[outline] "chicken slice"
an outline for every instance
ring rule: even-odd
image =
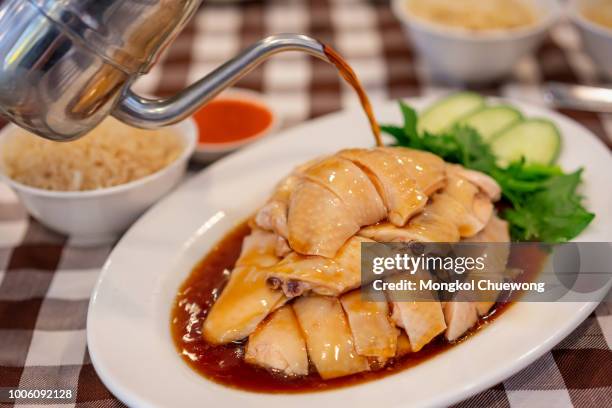
[[[381,149],[394,155],[400,159],[406,170],[415,181],[420,190],[429,196],[445,185],[446,172],[445,162],[438,156],[428,152],[400,147],[386,147]]]
[[[333,297],[319,296],[305,296],[298,299],[293,305],[297,318],[305,336],[308,353],[320,376],[325,380],[369,370],[367,359],[356,352],[355,345],[348,323],[339,300]]]
[[[361,294],[359,290],[356,290],[343,295],[340,300],[347,316],[352,334],[355,341],[355,347],[358,354],[369,357],[376,357],[379,362],[383,362],[396,355],[397,345],[398,331],[391,322],[389,318],[389,309],[387,301],[379,302],[365,301],[361,299]]]
[[[503,281],[509,255],[509,244],[503,244],[509,241],[508,226],[506,222],[493,215],[484,229],[474,236],[466,239],[461,242],[468,242],[479,243],[475,245],[459,245],[455,250],[457,256],[476,258],[483,257],[485,266],[484,270],[469,270],[465,272],[466,279],[478,281],[485,278],[493,282],[499,282]],[[487,293],[486,297],[492,300],[476,300],[485,296],[479,293],[459,292],[455,297],[459,300],[447,302],[444,306],[444,314],[447,325],[446,338],[450,341],[456,340],[476,324],[479,316],[485,316],[496,302],[492,298],[497,297],[498,293],[493,294]]]
[[[445,303],[443,309],[445,319],[447,327],[445,334],[445,338],[449,341],[454,341],[458,339],[476,324],[478,320],[478,314],[476,308],[475,303],[467,301],[451,301]]]
[[[444,185],[446,174],[444,162],[436,156],[429,153],[403,148],[378,148],[374,149],[354,149],[342,151],[333,156],[312,161],[295,170],[278,185],[270,200],[255,215],[255,224],[266,230],[273,231],[287,240],[287,245],[279,240],[278,255],[286,254],[287,246],[300,254],[333,257],[340,247],[363,226],[374,224],[386,218],[396,226],[404,226],[409,218],[420,212],[427,203],[428,195]]]
[[[359,226],[374,224],[386,217],[387,211],[374,185],[363,171],[350,161],[336,156],[332,156],[321,161],[304,171],[304,178],[315,182],[329,189],[345,204]]]
[[[493,211],[493,204],[485,195],[480,193],[477,187],[464,179],[456,176],[449,176],[445,187],[441,192],[434,194],[430,202],[424,209],[422,213],[414,217],[403,227],[398,227],[388,222],[379,223],[362,229],[358,234],[380,242],[457,242],[461,237],[472,236],[482,229],[488,221]]]
[[[422,213],[411,219],[405,227],[398,227],[388,222],[381,223],[364,228],[358,234],[378,242],[456,242],[460,240],[460,235],[456,220],[465,213],[463,207],[454,199],[444,196],[442,192],[434,196],[434,200],[424,209]],[[447,201],[455,208],[456,216],[449,216],[449,209],[444,207]]]
[[[287,297],[296,297],[310,291],[323,295],[337,296],[345,292],[361,286],[361,242],[373,242],[364,237],[353,236],[338,252],[334,258],[326,258],[319,256],[305,256],[294,252],[290,254],[280,262],[267,269],[268,284],[275,289],[281,288]]]
[[[438,214],[427,207],[423,212],[415,217],[404,227],[398,227],[390,223],[386,222],[367,227],[360,230],[359,235],[366,237],[378,242],[457,242],[460,238],[458,228],[452,221]]]
[[[380,195],[383,199],[388,211],[387,217],[391,223],[397,226],[403,226],[409,218],[423,209],[427,202],[428,196],[418,186],[416,180],[412,178],[408,166],[401,159],[387,151],[380,149],[351,149],[340,151],[338,155],[350,160],[363,169],[370,178],[378,190]]]
[[[401,330],[400,329],[397,339],[397,344],[396,357],[402,357],[412,352],[412,348],[410,342],[410,341],[405,331]]]
[[[411,346],[412,352],[417,352],[446,329],[446,325],[441,304],[434,293],[427,291],[414,291],[413,294],[419,299],[431,299],[420,301],[402,301],[402,296],[401,292],[391,291],[387,291],[387,296],[392,302],[392,319],[396,325],[404,329],[408,336]],[[430,276],[428,272],[421,270],[414,275],[404,274],[395,275],[385,279],[390,282],[397,282],[403,279],[417,280],[418,279],[429,279]]]
[[[245,355],[245,362],[278,371],[290,376],[302,376],[308,374],[309,364],[305,341],[291,305],[285,305],[271,314],[268,319],[264,320],[249,337]]]
[[[274,231],[288,240],[288,246],[297,252],[308,255],[318,255],[332,257],[348,238],[354,234],[360,226],[374,223],[386,217],[386,209],[373,184],[361,169],[349,161],[335,156],[319,159],[297,169],[279,184],[269,202],[260,209],[255,217],[256,225],[267,230]],[[285,245],[279,241],[277,255],[286,255]]]
[[[262,207],[259,210],[256,214],[254,220],[256,226],[265,230],[274,232],[278,234],[279,238],[285,239],[288,235],[287,219],[288,203],[281,200],[271,200]]]
[[[398,326],[404,328],[409,338],[412,352],[417,352],[446,329],[446,325],[442,308],[440,302],[435,301],[411,302],[399,302],[393,302],[393,309],[392,318]]]
[[[276,242],[275,253],[278,257],[283,258],[293,251],[290,247],[286,239],[280,236],[278,236]]]
[[[474,248],[477,252],[461,254],[461,255],[474,257],[483,256],[485,267],[483,271],[470,271],[466,272],[467,277],[471,279],[485,278],[493,282],[499,282],[503,281],[510,253],[510,239],[508,223],[497,216],[493,215],[483,230],[476,235],[463,241],[467,242],[482,243]],[[480,316],[485,316],[496,302],[492,300],[474,302],[477,311]],[[471,249],[462,247],[461,247],[465,253]],[[497,297],[499,293],[487,295],[493,297]],[[483,243],[491,243],[487,245]]]
[[[494,202],[499,200],[501,196],[501,188],[495,180],[489,176],[481,172],[468,169],[460,165],[448,164],[446,166],[447,173],[461,177],[467,180],[478,187]]]
[[[272,195],[268,201],[255,215],[255,223],[258,227],[268,231],[276,232],[281,237],[288,238],[287,217],[289,202],[292,193],[302,181],[302,175],[307,169],[321,160],[321,158],[316,158],[297,167],[287,176],[277,184]]]
[[[359,230],[360,226],[355,220],[346,204],[331,191],[311,181],[303,181],[293,193],[289,204],[288,219],[288,238],[289,246],[298,253],[306,255],[318,255],[330,258],[334,257],[339,249],[345,242]]]
[[[500,218],[494,213],[490,218],[484,229],[480,231],[477,235],[464,239],[465,242],[486,243],[499,243],[510,242],[509,227],[506,221]]]
[[[283,304],[287,299],[281,292],[272,290],[266,283],[267,274],[265,269],[275,264],[280,260],[275,254],[276,234],[259,230],[255,230],[248,236],[244,240],[240,256],[226,286],[206,317],[203,327],[203,336],[209,342],[215,344],[222,344],[246,338],[268,314],[275,308]]]
[[[480,194],[478,188],[473,184],[463,178],[450,175],[447,180],[447,184],[442,193],[434,196],[434,202],[440,201],[439,212],[451,218],[457,224],[461,237],[469,237],[474,235],[484,228],[493,212],[493,205],[489,198],[483,194]]]
[[[302,181],[301,174],[303,168],[294,171],[278,183],[272,195],[268,201],[255,215],[255,222],[257,226],[265,230],[275,232],[281,237],[288,238],[287,218],[289,202],[292,193]]]

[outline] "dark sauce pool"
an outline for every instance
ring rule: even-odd
[[[321,379],[312,367],[308,376],[296,378],[286,377],[244,362],[243,357],[246,341],[236,342],[225,345],[212,345],[203,340],[201,333],[203,319],[226,283],[232,268],[239,255],[243,239],[251,232],[246,222],[231,231],[195,266],[190,275],[180,288],[171,317],[171,333],[178,351],[189,366],[203,376],[215,382],[232,387],[255,392],[278,393],[297,393],[328,390],[357,384],[381,378],[416,365],[452,347],[459,342],[449,343],[440,335],[417,353],[409,353],[403,357],[394,359],[381,369],[325,381]],[[531,266],[523,271],[522,280],[528,281],[540,271],[546,259],[546,255],[535,242],[533,245],[523,245],[514,248],[508,264],[512,266],[513,260],[522,259],[521,264]],[[458,342],[464,341],[477,333],[506,311],[513,303],[497,303],[489,315],[481,319],[475,327]]]

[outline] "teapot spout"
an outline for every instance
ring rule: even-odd
[[[155,128],[172,124],[186,118],[221,92],[232,85],[268,58],[277,53],[288,51],[301,51],[329,62],[323,44],[314,38],[305,35],[295,34],[280,34],[267,37],[257,42],[203,78],[179,93],[168,98],[158,99],[146,98],[138,95],[128,88],[112,114],[121,121],[142,128]]]

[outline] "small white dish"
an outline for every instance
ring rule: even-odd
[[[124,231],[147,209],[176,186],[184,175],[188,161],[194,150],[198,135],[197,127],[191,118],[173,126],[177,134],[184,142],[184,150],[176,160],[166,167],[146,177],[127,183],[103,189],[83,191],[52,191],[28,186],[11,179],[4,173],[1,153],[0,157],[0,180],[7,183],[17,194],[29,213],[43,224],[54,230],[70,236],[71,244],[79,246],[89,246],[112,242]],[[18,127],[11,124],[0,131],[0,153],[3,144]]]
[[[578,29],[585,49],[594,62],[597,68],[610,80],[612,80],[612,29],[602,26],[591,21],[584,16],[582,12],[582,8],[592,2],[591,0],[573,0],[569,2],[568,13],[572,21]]]
[[[182,359],[175,347],[170,332],[171,309],[178,289],[193,267],[229,229],[246,218],[267,199],[275,184],[295,166],[315,157],[349,147],[372,147],[373,139],[362,111],[354,110],[330,115],[287,130],[279,137],[266,139],[214,164],[188,181],[144,215],[124,236],[112,252],[101,273],[89,306],[87,329],[88,348],[97,373],[112,393],[131,407],[187,407],[204,405],[214,407],[336,407],[369,408],[384,403],[385,407],[448,406],[496,384],[535,361],[578,326],[596,306],[596,302],[517,303],[479,333],[466,341],[413,367],[375,381],[330,391],[300,394],[272,394],[247,392],[214,383],[194,372]],[[593,134],[577,123],[555,112],[512,100],[496,100],[515,104],[527,116],[541,116],[554,121],[562,131],[564,147],[558,162],[567,171],[585,166],[583,191],[588,208],[596,213],[595,221],[580,235],[579,240],[608,242],[612,240],[611,192],[601,186],[608,185],[611,167],[610,152]],[[377,106],[377,117],[384,123],[400,123],[401,115],[395,101]],[[426,98],[407,101],[418,109],[427,106],[433,100]]]
[[[433,23],[412,15],[407,6],[411,0],[392,0],[392,7],[394,14],[401,22],[410,38],[425,61],[434,78],[453,83],[483,83],[490,82],[508,75],[521,57],[534,51],[544,39],[549,28],[557,21],[560,14],[560,7],[557,0],[523,0],[535,9],[539,17],[534,25],[508,30],[475,31]]]
[[[196,146],[193,158],[195,161],[206,164],[214,161],[247,145],[263,138],[275,132],[280,126],[279,114],[266,99],[264,95],[251,90],[236,88],[232,88],[223,92],[215,98],[219,99],[240,100],[247,101],[263,108],[271,113],[272,120],[268,126],[259,132],[247,138],[225,143],[206,143],[198,142]]]

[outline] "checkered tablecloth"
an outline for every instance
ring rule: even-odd
[[[112,248],[108,246],[85,249],[71,246],[69,238],[53,233],[29,217],[9,188],[0,183],[0,387],[72,389],[77,397],[68,406],[114,407],[122,405],[100,382],[89,359],[85,336],[86,314],[90,294],[102,264]],[[154,70],[137,84],[140,91],[161,95],[169,94],[189,84],[252,42],[270,33],[289,32],[309,33],[333,45],[350,61],[373,99],[414,96],[441,91],[427,76],[427,69],[415,54],[385,1],[357,0],[279,0],[204,6]],[[612,406],[612,305],[603,304],[576,331],[535,363],[515,376],[460,404],[464,406],[529,407]],[[288,54],[275,57],[240,82],[239,86],[263,92],[280,112],[285,126],[357,104],[357,100],[329,65],[301,54]],[[556,26],[543,47],[534,55],[519,62],[511,78],[506,82],[478,89],[486,94],[515,96],[537,101],[541,98],[538,84],[547,80],[587,83],[599,83],[597,69],[582,51],[576,32],[566,23]],[[588,127],[608,145],[612,146],[612,116],[564,111],[570,116]],[[517,342],[530,333],[517,333]]]

